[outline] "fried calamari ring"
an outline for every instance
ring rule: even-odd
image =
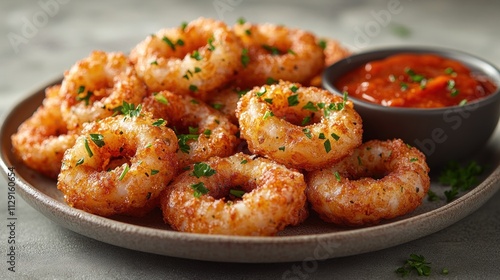
[[[61,101],[58,96],[59,94],[60,85],[46,88],[46,95],[42,105],[36,110],[34,114],[20,125],[17,131],[11,138],[14,154],[27,166],[51,178],[57,178],[61,168],[61,163],[65,150],[73,146],[77,138],[78,134],[73,131],[67,131],[67,125],[63,120],[60,109]]]
[[[155,34],[148,37],[131,51],[131,58],[135,64],[137,71],[151,91],[169,90],[179,94],[189,94],[205,100],[207,93],[224,85],[232,79],[242,66],[240,57],[242,52],[242,48],[239,39],[223,22],[205,18],[200,18],[180,27],[160,30]]]
[[[410,147],[398,139],[390,141],[371,140],[356,148],[353,153],[331,167],[320,170],[310,172],[307,176],[308,187],[307,192],[308,199],[314,209],[323,220],[341,225],[358,226],[377,224],[382,220],[394,218],[409,213],[419,206],[429,189],[430,185],[430,180],[428,175],[429,169],[425,161],[425,156],[415,148]]]
[[[121,53],[108,53],[101,51],[93,51],[90,56],[79,61],[74,65],[65,73],[61,88],[60,94],[63,100],[62,109],[63,117],[68,124],[69,129],[81,129],[82,124],[107,117],[112,115],[116,109],[125,102],[133,104],[139,104],[146,93],[145,85],[137,76],[133,66],[127,57]]]
[[[257,24],[244,23],[240,24],[236,24],[233,29],[237,35],[241,38],[248,62],[238,76],[235,84],[244,88],[249,88],[266,84],[270,81],[284,80],[292,82],[305,83],[309,81],[323,70],[324,66],[324,55],[323,50],[317,43],[317,39],[314,34],[299,29],[289,28],[281,25],[267,24]]]
[[[236,135],[239,129],[223,114],[201,101],[192,97],[181,95],[177,95],[168,91],[162,91],[145,98],[143,104],[143,110],[152,113],[153,117],[165,119],[170,127],[176,132],[179,142],[179,151],[177,152],[179,159],[181,168],[192,163],[203,161],[213,156],[219,156],[223,157],[233,154],[240,141]]]
[[[346,48],[338,41],[334,39],[330,38],[320,38],[318,43],[323,49],[325,56],[325,68],[331,65],[339,60],[351,55],[351,52]],[[321,87],[322,80],[321,73],[311,80],[308,84],[314,86]]]
[[[351,55],[351,51],[346,48],[338,41],[334,39],[330,38],[321,38],[318,44],[323,48],[325,56],[325,67],[329,66],[341,59],[342,59],[350,55]]]
[[[237,104],[241,96],[242,96],[248,92],[248,90],[241,89],[237,87],[230,86],[228,87],[211,93],[209,99],[205,102],[219,111],[226,115],[230,120],[234,124],[238,125],[238,120],[236,116],[236,112]]]
[[[269,85],[254,88],[242,97],[238,103],[237,114],[240,125],[240,137],[247,140],[249,149],[252,153],[265,156],[287,166],[299,169],[312,170],[327,166],[332,163],[349,154],[353,149],[361,144],[362,138],[362,120],[353,108],[353,104],[344,98],[332,94],[327,91],[313,87],[303,87],[299,84],[281,81],[279,84]]]
[[[180,174],[162,194],[161,205],[165,222],[177,231],[215,234],[238,235],[273,235],[289,225],[296,225],[303,221],[307,216],[305,189],[306,185],[302,174],[266,159],[239,153],[226,158],[214,157],[204,163],[195,164],[191,169]],[[233,200],[225,199],[233,194],[242,198]]]
[[[177,172],[178,162],[175,153],[178,148],[177,140],[173,131],[163,125],[158,125],[154,119],[145,115],[135,117],[119,115],[106,118],[100,121],[85,124],[81,135],[74,146],[66,151],[63,160],[61,171],[58,177],[57,188],[63,192],[66,202],[71,206],[95,214],[103,216],[110,216],[116,214],[122,214],[138,216],[145,214],[154,207],[161,192]]]

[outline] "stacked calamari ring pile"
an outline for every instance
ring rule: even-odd
[[[65,72],[62,83],[48,88],[43,103],[33,115],[21,125],[12,137],[14,152],[28,167],[57,180],[57,186],[70,206],[101,216],[124,215],[142,216],[160,206],[166,223],[176,230],[190,232],[239,235],[275,235],[287,226],[300,224],[307,218],[310,206],[325,221],[348,226],[368,225],[408,213],[418,207],[429,188],[428,168],[423,154],[399,140],[362,142],[362,121],[347,98],[333,95],[318,87],[320,74],[325,67],[350,53],[335,41],[322,39],[306,31],[270,24],[249,24],[241,21],[232,27],[213,19],[200,18],[175,28],[163,29],[141,41],[128,55],[95,51]]]

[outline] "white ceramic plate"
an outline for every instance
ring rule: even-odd
[[[28,203],[47,217],[60,225],[78,233],[97,240],[125,248],[164,255],[193,259],[229,262],[249,262],[254,263],[317,260],[357,254],[386,248],[414,240],[440,230],[458,221],[473,212],[489,199],[500,187],[500,133],[498,129],[486,148],[475,158],[479,163],[490,167],[480,179],[480,184],[451,203],[425,201],[418,209],[409,215],[374,226],[359,229],[341,228],[323,222],[313,214],[302,225],[285,229],[278,237],[240,237],[183,233],[174,231],[162,222],[160,211],[141,219],[126,217],[104,218],[69,207],[64,201],[62,195],[56,188],[56,182],[39,175],[15,160],[12,154],[10,137],[21,123],[30,116],[42,102],[45,86],[41,89],[22,101],[4,116],[0,132],[1,146],[1,164],[4,174],[8,167],[15,167],[17,179],[17,191]],[[446,188],[434,182],[431,187],[433,191],[441,195]]]

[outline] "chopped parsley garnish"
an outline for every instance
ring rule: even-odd
[[[152,65],[158,65],[157,61],[155,60],[150,63]]]
[[[78,87],[77,93],[78,95],[84,92],[85,92],[85,86],[81,85],[83,86],[79,86],[79,89]]]
[[[187,70],[185,75],[183,75],[183,79],[184,77],[187,81],[188,80],[192,77],[193,77],[195,73],[197,73],[201,72],[201,68],[199,67],[195,67],[193,71],[189,70]]]
[[[466,105],[468,101],[466,100],[468,99],[464,99],[460,101],[458,105],[458,106],[462,106]]]
[[[335,171],[334,174],[335,177],[338,182],[342,181],[341,180],[341,177],[338,171]]]
[[[195,85],[192,84],[189,86],[189,90],[192,92],[197,92],[198,91],[198,87]]]
[[[154,98],[157,102],[167,105],[169,103],[166,97],[160,94],[156,93],[154,94]]]
[[[269,118],[270,117],[274,116],[274,113],[271,111],[266,111],[264,114],[263,119],[265,120]]]
[[[312,138],[312,134],[310,130],[311,129],[305,128],[301,131],[303,131],[307,138],[311,139]]]
[[[301,123],[302,126],[304,126],[311,122],[311,116],[307,116],[305,117],[304,117]]]
[[[103,147],[105,144],[103,135],[99,134],[90,134],[90,139],[99,147]]]
[[[205,129],[203,132],[204,135],[208,138],[209,138],[212,132],[210,129]]]
[[[79,101],[84,101],[86,106],[88,106],[90,102],[90,97],[91,97],[93,93],[91,91],[87,91],[85,95],[81,96],[83,95],[81,94],[85,92],[85,86],[80,86],[77,91],[77,95],[76,100]]]
[[[431,190],[429,190],[427,194],[428,196],[428,201],[436,201],[441,200],[439,196],[436,193]]]
[[[401,82],[400,85],[400,89],[403,91],[407,90],[409,86],[408,85],[407,83],[403,82]]]
[[[193,184],[189,186],[194,190],[193,196],[194,194],[194,197],[199,198],[200,196],[208,193],[208,189],[205,186],[203,182],[198,182],[200,183]]]
[[[76,166],[78,166],[84,163],[84,158],[80,158],[76,163],[75,167]]]
[[[445,167],[440,174],[439,181],[441,184],[451,186],[451,189],[444,192],[448,203],[456,198],[460,192],[464,192],[469,190],[478,183],[477,175],[478,176],[484,172],[484,168],[474,161],[472,161],[467,165],[463,168],[457,161],[450,161]]]
[[[459,94],[459,90],[455,88],[456,83],[454,83],[456,82],[452,79],[447,82],[447,88],[450,92],[450,95],[453,97],[457,96]]]
[[[246,23],[246,19],[242,17],[241,17],[237,19],[237,23],[241,25],[244,25],[242,24]]]
[[[246,193],[245,191],[236,189],[230,189],[229,193],[234,196],[240,198]]]
[[[184,31],[188,24],[187,22],[182,22],[180,26],[181,31]]]
[[[198,134],[198,129],[199,131],[198,127],[193,127],[189,126],[188,128],[189,134]]]
[[[280,50],[278,48],[268,45],[265,44],[261,46],[266,50],[272,55],[278,55],[280,54]]]
[[[159,173],[159,170],[151,169],[151,175],[155,175]]]
[[[288,104],[288,106],[295,106],[299,104],[298,95],[299,94],[295,94],[290,96],[287,98]]]
[[[281,151],[285,151],[285,146],[280,146],[278,149]]]
[[[331,151],[331,143],[329,139],[326,139],[324,143],[324,147],[327,154],[328,153]]]
[[[406,260],[404,265],[403,266],[398,268],[395,272],[403,277],[406,276],[411,275],[409,274],[413,272],[411,271],[416,271],[419,276],[429,276],[431,272],[431,267],[429,266],[431,263],[425,260],[425,258],[421,255],[414,254],[410,254],[410,258]]]
[[[308,101],[308,103],[301,108],[303,109],[316,112],[317,110],[318,112],[318,109],[314,103],[310,101]]]
[[[259,97],[260,97],[266,93],[267,91],[266,87],[261,87],[257,93],[255,94]]]
[[[121,181],[125,176],[128,172],[130,168],[128,164],[126,163],[124,168],[118,179],[119,180]]]
[[[332,133],[331,134],[332,138],[337,141],[340,139],[340,136],[336,135],[338,134]]]
[[[394,24],[391,29],[392,33],[397,36],[402,38],[409,37],[411,34],[411,30],[407,27],[403,25],[398,24]]]
[[[168,37],[164,36],[163,35],[162,41],[163,41],[169,45],[171,49],[175,51],[176,49],[175,45]]]
[[[198,61],[202,60],[202,58],[198,50],[196,50],[189,56],[192,58],[193,58]]]
[[[135,105],[131,103],[127,103],[126,101],[123,101],[123,103],[119,108],[122,113],[123,114],[130,117],[135,117],[139,116],[142,109],[142,104],[139,104],[136,108]]]
[[[451,90],[452,89],[455,87],[455,81],[452,79],[451,79],[447,81],[447,89]]]
[[[188,141],[193,140],[197,140],[199,136],[198,134],[179,134],[181,135],[177,135],[178,140],[179,148],[183,153],[189,153],[190,149],[190,147],[187,143]]]
[[[294,93],[296,93],[299,88],[295,85],[292,85],[290,88],[290,90]]]
[[[321,48],[324,50],[326,49],[327,45],[327,44],[326,40],[322,39],[318,42],[318,44],[320,47]]]
[[[271,98],[265,98],[264,101],[270,104],[274,103],[273,102],[273,99]]]
[[[453,68],[449,67],[445,69],[444,72],[445,74],[452,75],[456,74],[456,73]]]
[[[250,58],[248,54],[248,49],[244,48],[243,50],[242,48],[241,58],[241,62],[243,66],[244,67],[245,67],[249,64],[250,60]]]
[[[269,85],[274,84],[278,82],[277,80],[271,77],[268,77],[266,80],[266,84]]]
[[[162,125],[166,122],[164,119],[160,118],[159,119],[153,122],[152,125],[154,126],[158,126],[158,127]]]
[[[211,104],[210,104],[213,108],[217,110],[220,110],[225,106],[221,103],[213,103]]]
[[[203,177],[201,176],[208,177],[209,177],[215,174],[216,172],[216,170],[212,169],[208,164],[204,163],[200,162],[202,163],[196,163],[194,164],[194,168],[192,174],[194,176],[198,178]]]
[[[90,156],[88,157],[93,157],[94,154],[93,153],[89,145],[87,138],[85,138],[84,141],[84,145],[88,155]]]
[[[240,98],[245,95],[248,91],[249,90],[235,90],[235,93],[237,93],[239,98]]]
[[[331,103],[327,107],[325,103],[318,103],[317,105],[319,108],[324,110],[324,114],[326,118],[328,115],[329,117],[330,111],[340,111],[345,108],[346,102],[347,104],[348,93],[346,92],[343,93],[343,98],[342,102],[335,103]]]
[[[423,75],[416,74],[411,68],[407,68],[403,71],[405,71],[405,73],[409,75],[411,81],[419,83],[426,79],[425,78]]]
[[[211,37],[209,38],[208,39],[208,50],[212,51],[215,50],[215,46],[213,44],[214,39],[215,38]]]

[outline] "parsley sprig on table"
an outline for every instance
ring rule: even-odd
[[[476,161],[472,161],[467,165],[463,167],[459,163],[455,161],[450,161],[440,174],[439,178],[439,182],[444,185],[448,185],[451,186],[451,189],[444,192],[448,203],[456,198],[460,192],[464,192],[471,189],[473,186],[477,185],[478,181],[477,176],[481,175],[484,170],[484,167],[480,166]]]
[[[404,265],[394,271],[402,277],[408,276],[414,271],[420,276],[430,276],[431,272],[431,268],[430,266],[431,262],[428,262],[423,255],[414,254],[410,254],[410,258],[405,261]],[[449,271],[447,268],[442,268],[440,275],[448,275]]]
[[[417,272],[419,276],[429,276],[431,272],[430,262],[426,261],[424,256],[415,254],[410,254],[410,258],[406,260],[404,265],[400,267],[395,271],[396,273],[401,275],[402,277],[410,275],[411,271],[415,271]]]

